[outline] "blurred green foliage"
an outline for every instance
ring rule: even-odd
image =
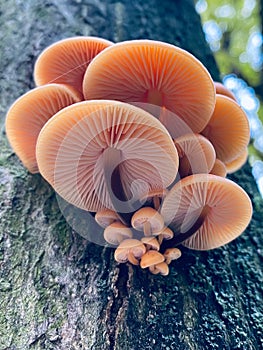
[[[262,66],[262,42],[261,27],[260,8],[259,1],[253,0],[200,0],[196,2],[196,10],[200,13],[203,23],[207,39],[214,53],[221,72],[224,75],[232,73],[236,73],[240,77],[244,79],[249,85],[254,86],[260,84],[262,77],[260,73]]]

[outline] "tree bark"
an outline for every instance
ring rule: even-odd
[[[262,285],[263,281],[262,266],[263,248],[261,223],[263,210],[262,201],[248,165],[231,178],[240,184],[250,195],[254,206],[253,220],[244,234],[233,242],[222,248],[207,252],[197,252],[184,249],[182,258],[171,264],[170,275],[166,277],[155,276],[139,268],[124,264],[119,265],[114,261],[112,249],[102,247],[86,241],[72,230],[65,221],[58,207],[54,190],[38,175],[30,175],[9,148],[2,126],[0,147],[0,304],[0,349],[62,349],[122,350],[171,349],[186,350],[201,349],[254,350],[262,348]],[[76,35],[96,35],[115,41],[140,38],[146,38],[167,41],[189,50],[205,64],[214,79],[219,80],[219,74],[213,57],[205,41],[199,17],[191,0],[168,1],[148,0],[95,1],[86,0],[6,1],[0,0],[0,31],[1,83],[0,106],[2,125],[7,109],[14,100],[33,86],[32,72],[36,56],[49,44],[63,38]]]

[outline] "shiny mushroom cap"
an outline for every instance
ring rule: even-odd
[[[148,236],[150,237],[142,237],[141,242],[144,243],[147,249],[148,250],[152,249],[153,250],[159,251],[160,247],[160,245],[156,238],[152,236]]]
[[[216,157],[225,163],[230,162],[236,158],[247,146],[250,138],[250,134],[248,120],[245,113],[237,103],[228,97],[221,95],[216,95],[216,103],[214,111],[209,122],[202,132],[202,133],[214,146],[216,153]]]
[[[134,40],[118,43],[106,49],[98,55],[91,63],[86,71],[83,82],[83,91],[85,99],[109,99],[132,103],[140,102],[164,107],[174,113],[180,118],[185,121],[194,132],[200,132],[208,122],[214,108],[215,98],[215,90],[213,82],[210,75],[201,62],[188,52],[176,46],[158,41],[146,40]]]
[[[114,101],[99,101],[81,102],[66,108],[55,115],[42,129],[38,139],[36,153],[40,171],[42,175],[64,199],[82,209],[96,212],[105,208],[117,211],[130,210],[130,203],[139,199],[134,197],[134,193],[141,195],[157,188],[163,188],[169,186],[176,177],[178,166],[178,154],[170,136],[161,123],[146,112],[134,106]],[[135,190],[132,186],[136,182],[139,188]],[[169,172],[166,170],[169,163]]]
[[[225,164],[226,169],[227,173],[231,174],[238,170],[246,163],[248,156],[248,150],[246,147],[242,153],[238,155],[239,156],[230,162]]]
[[[52,116],[65,107],[80,101],[79,94],[72,88],[65,85],[57,84],[49,84],[31,90],[19,98],[13,103],[8,112],[6,118],[6,131],[8,139],[14,151],[28,170],[32,173],[38,173],[38,167],[35,154],[38,135],[45,124]]]
[[[160,253],[154,250],[150,250],[146,252],[141,258],[140,264],[141,268],[146,268],[151,266],[156,265],[163,262],[165,260],[164,256]]]
[[[121,242],[117,248],[114,253],[114,257],[116,261],[120,263],[124,263],[128,261],[135,265],[138,265],[141,258],[145,253],[146,252],[146,248],[144,244],[140,241],[136,239],[126,239]]]
[[[153,235],[151,234],[157,233],[163,230],[164,226],[164,221],[161,215],[154,209],[150,207],[144,207],[135,212],[132,217],[131,222],[133,228],[139,231],[144,231],[145,235],[148,236]]]
[[[210,141],[201,135],[192,133],[185,135],[174,140],[178,152],[179,158],[179,173],[181,178],[194,174],[203,173],[209,173],[212,168],[215,161],[216,156],[214,148]]]
[[[107,242],[112,245],[116,245],[120,244],[123,240],[127,239],[132,238],[133,235],[131,229],[126,226],[120,222],[113,222],[113,223],[106,227],[104,231],[104,238],[106,241]]]
[[[169,268],[167,263],[166,262],[163,262],[159,263],[155,265],[150,266],[149,269],[151,273],[155,274],[159,274],[163,276],[167,276],[169,273]]]
[[[227,173],[227,170],[225,165],[221,160],[217,159],[216,159],[212,169],[211,168],[210,174],[217,175],[217,176],[226,177]]]
[[[172,260],[176,260],[180,258],[182,254],[180,250],[177,248],[167,248],[164,253],[163,256],[164,254],[165,262],[168,264],[170,264]]]
[[[189,248],[199,250],[207,250],[219,247],[231,241],[237,237],[245,230],[251,219],[252,213],[252,204],[247,194],[242,188],[232,181],[221,177],[209,174],[197,174],[185,178],[180,181],[170,190],[163,203],[161,211],[167,225],[169,224],[174,230],[178,236],[183,238],[183,244]],[[186,234],[198,223],[196,232],[189,237]]]
[[[95,218],[96,221],[101,227],[105,228],[107,227],[114,222],[119,220],[118,214],[114,211],[109,209],[104,209],[96,213]]]
[[[219,82],[214,82],[214,85],[216,90],[216,94],[220,94],[228,97],[234,100],[235,102],[236,100],[236,98],[234,94],[227,88],[221,83]]]
[[[72,37],[58,41],[47,47],[40,55],[35,63],[34,72],[34,79],[37,86],[52,83],[68,84],[72,86],[82,94],[82,82],[86,69],[94,57],[103,50],[114,43],[101,38],[80,36],[81,37]]]

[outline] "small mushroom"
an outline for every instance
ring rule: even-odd
[[[36,153],[40,171],[42,175],[66,201],[82,209],[95,212],[107,208],[118,212],[125,224],[129,222],[131,213],[136,209],[132,205],[139,199],[133,197],[132,184],[139,178],[142,184],[138,193],[142,195],[155,188],[165,188],[173,182],[177,174],[178,166],[178,154],[170,136],[162,124],[146,112],[131,105],[115,101],[84,101],[68,107],[57,113],[41,131],[38,139]],[[169,171],[166,170],[169,163]]]
[[[165,259],[163,255],[160,253],[154,250],[148,250],[141,258],[140,265],[143,269],[148,267],[156,265],[160,263],[164,262]]]
[[[155,237],[151,236],[147,237],[142,237],[141,241],[145,244],[147,251],[150,250],[154,250],[159,251],[160,247],[160,245],[158,241]]]
[[[116,212],[112,210],[108,209],[103,209],[105,210],[98,211],[95,215],[95,219],[98,224],[102,227],[105,228],[116,221],[119,221],[119,218]]]
[[[199,250],[207,250],[216,248],[228,243],[240,235],[246,228],[251,220],[252,212],[252,205],[249,197],[245,191],[238,185],[232,181],[215,175],[207,174],[196,174],[187,177],[175,184],[166,197],[161,208],[161,213],[164,218],[166,224],[171,226],[175,234],[171,242],[174,246],[182,242],[188,248]]]
[[[166,262],[162,262],[160,263],[159,263],[155,265],[149,267],[150,272],[154,274],[161,274],[163,276],[167,276],[169,273],[169,268],[167,263]]]
[[[237,101],[235,95],[227,88],[221,83],[219,82],[214,82],[214,85],[216,90],[216,94],[219,94],[224,95],[234,100],[235,101]]]
[[[106,227],[104,231],[104,238],[109,244],[114,245],[119,245],[122,241],[127,239],[132,238],[133,234],[132,235],[132,230],[120,222],[113,222],[113,223]]]
[[[145,236],[148,237],[157,233],[161,231],[164,227],[164,221],[161,215],[154,209],[150,207],[144,207],[135,212],[132,217],[131,222],[133,228],[139,231],[143,231]]]
[[[39,56],[35,64],[34,71],[34,79],[37,86],[52,83],[68,84],[72,86],[82,94],[82,85],[83,77],[87,67],[95,56],[107,47],[114,43],[101,38],[80,36],[78,37],[72,37],[58,41],[47,47]]]
[[[227,170],[225,165],[221,160],[217,159],[215,159],[215,162],[212,169],[211,168],[210,174],[217,175],[217,176],[226,177],[227,173]]]
[[[164,107],[172,112],[171,118],[179,117],[195,132],[200,132],[208,122],[214,109],[215,99],[215,89],[211,76],[201,62],[188,52],[178,47],[160,41],[144,40],[132,40],[115,44],[109,47],[96,56],[88,67],[83,80],[83,92],[86,99],[104,99],[117,100],[130,103],[139,102]]]
[[[158,238],[159,244],[162,244],[163,240],[170,240],[174,237],[174,233],[173,232],[169,227],[165,227],[161,232],[157,234]]]
[[[250,139],[250,134],[247,116],[240,106],[233,100],[223,95],[216,95],[216,102],[214,111],[207,125],[201,133],[213,144],[216,152],[216,157],[225,163],[228,163],[237,158],[242,151],[247,147]]]
[[[134,265],[139,265],[139,261],[146,251],[146,248],[144,244],[140,241],[136,239],[125,239],[125,240],[121,242],[115,251],[114,256],[116,261],[120,263],[125,263],[128,261]]]
[[[170,264],[172,260],[176,260],[181,257],[182,253],[181,252],[178,248],[167,248],[164,253],[163,256],[164,254],[165,261],[168,265]]]
[[[212,168],[215,161],[216,156],[214,148],[210,141],[201,135],[192,133],[185,135],[174,140],[178,152],[179,158],[179,173],[181,178],[194,174],[203,173],[209,173]]]
[[[231,174],[238,170],[246,163],[248,156],[248,150],[246,147],[243,152],[238,155],[238,157],[233,160],[232,161],[225,164],[226,169],[227,173]]]
[[[80,101],[79,94],[74,89],[62,84],[49,84],[31,90],[19,98],[13,103],[8,112],[6,118],[6,131],[8,139],[14,151],[28,170],[32,173],[38,173],[38,167],[35,153],[37,140],[40,132],[43,127],[50,118],[60,110],[67,106]]]

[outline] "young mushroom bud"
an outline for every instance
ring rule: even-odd
[[[160,263],[159,263],[155,265],[149,267],[150,272],[154,274],[162,274],[160,275],[167,276],[169,273],[169,268],[167,263],[166,262],[162,262]]]
[[[160,253],[154,250],[150,250],[146,252],[141,258],[140,266],[144,269],[145,268],[156,265],[164,261],[165,260],[164,256]]]
[[[134,265],[139,265],[139,261],[146,251],[146,248],[144,244],[140,241],[136,239],[125,239],[125,240],[121,242],[117,249],[115,250],[114,257],[117,262],[121,263],[125,263],[128,261]]]
[[[112,245],[119,245],[123,240],[127,239],[132,238],[132,231],[126,226],[120,222],[113,222],[113,223],[106,227],[104,231],[104,239],[109,243]]]
[[[165,250],[164,255],[165,261],[168,265],[170,264],[172,260],[176,260],[182,256],[181,251],[177,248],[169,248]]]
[[[131,223],[134,229],[138,230],[139,231],[143,231],[146,237],[150,236],[155,233],[162,231],[162,230],[164,226],[164,221],[162,216],[154,209],[150,207],[146,207],[138,210],[132,217]]]
[[[158,233],[158,238],[159,244],[162,244],[163,239],[165,240],[169,240],[173,238],[174,237],[174,233],[173,232],[170,228],[166,227],[165,227],[161,233]]]
[[[155,237],[149,236],[151,237],[144,237],[140,240],[145,244],[147,251],[150,250],[154,250],[159,251],[160,247],[160,245],[158,241]]]
[[[95,216],[95,219],[98,224],[102,227],[105,228],[107,227],[116,221],[119,221],[119,218],[116,212],[112,210],[108,209],[103,210],[99,211],[98,211]]]

